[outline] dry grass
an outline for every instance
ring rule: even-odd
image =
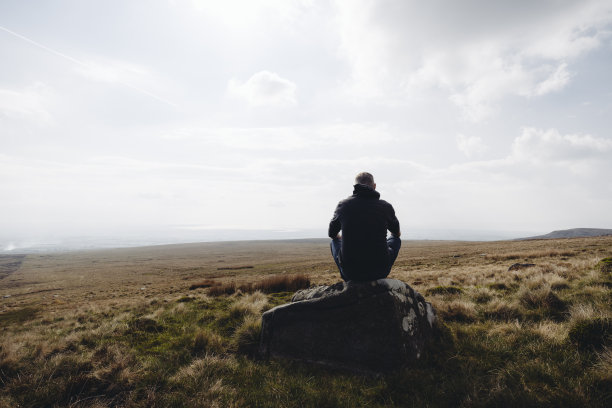
[[[509,338],[514,338],[519,335],[525,331],[525,325],[518,320],[514,320],[514,321],[495,324],[490,327],[486,335],[490,337],[495,336]]]
[[[264,309],[268,306],[268,298],[261,292],[257,291],[251,294],[247,294],[239,298],[234,302],[230,308],[230,314],[237,313],[256,315],[260,315]]]
[[[504,253],[500,254],[486,255],[486,258],[489,259],[498,261],[517,260],[525,260],[541,258],[547,258],[572,257],[577,254],[573,251],[560,251],[552,249],[544,249],[544,250]]]
[[[245,293],[261,292],[265,293],[292,292],[310,287],[311,283],[309,277],[303,274],[296,274],[294,275],[278,275],[270,276],[258,281],[244,283],[239,285],[234,282],[225,282],[225,283],[210,281],[213,284],[209,285],[208,294],[212,296],[216,296],[232,294],[238,291]]]
[[[222,354],[227,350],[222,337],[216,333],[208,329],[201,329],[196,332],[193,342],[193,346],[192,349],[195,354]]]
[[[561,312],[566,310],[566,304],[554,293],[549,285],[539,286],[530,289],[529,286],[523,287],[518,291],[518,297],[522,305],[528,308],[543,308]]]
[[[256,356],[258,348],[261,329],[261,317],[252,315],[248,315],[244,320],[240,326],[235,330],[233,342],[237,352],[251,356]]]
[[[472,290],[471,296],[473,300],[477,303],[486,303],[492,300],[497,295],[495,291],[490,288],[484,287],[477,287]]]
[[[221,283],[213,286],[209,288],[208,293],[211,296],[216,296],[227,295],[232,294],[236,292],[236,284],[233,282],[229,282],[225,283]]]
[[[188,393],[192,406],[211,407],[227,407],[236,406],[233,404],[226,404],[224,401],[226,396],[232,396],[236,395],[235,389],[225,383],[218,375],[218,368],[227,369],[227,366],[235,364],[233,361],[220,357],[207,355],[203,358],[194,360],[191,364],[180,369],[175,375],[170,378],[170,383],[173,389]]]
[[[552,321],[546,320],[537,323],[533,329],[536,333],[543,337],[547,340],[551,342],[552,344],[561,345],[567,337],[567,330],[565,325]]]
[[[523,315],[522,309],[518,301],[511,301],[500,299],[495,299],[484,306],[483,313],[487,319],[507,321],[512,320],[516,320],[522,317]]]
[[[287,291],[292,292],[309,287],[311,283],[309,277],[303,274],[297,274],[295,275],[281,275],[271,276],[253,284],[249,289],[266,293],[285,292]]]
[[[208,288],[219,284],[220,283],[213,281],[215,280],[207,279],[206,280],[192,284],[189,288],[189,290],[193,290],[201,288]]]
[[[598,353],[597,362],[593,365],[593,370],[596,376],[603,382],[608,384],[612,384],[612,349],[608,347],[604,347],[602,351]]]
[[[448,302],[440,301],[436,299],[432,302],[439,316],[445,320],[449,321],[472,322],[476,320],[477,316],[476,308],[473,302],[461,300],[455,300]]]
[[[573,305],[570,309],[569,316],[570,314],[569,323],[575,323],[581,321],[589,320],[597,317],[604,318],[609,315],[609,311],[605,311],[601,309],[597,308],[592,304],[588,303],[580,303],[582,304]]]
[[[610,335],[612,316],[610,272],[601,260],[612,255],[612,237],[547,241],[478,242],[405,242],[390,277],[405,280],[432,302],[440,317],[441,336],[433,353],[410,369],[378,378],[363,378],[295,363],[259,361],[255,358],[262,312],[289,299],[294,290],[314,284],[330,284],[340,280],[326,240],[289,243],[241,243],[205,244],[107,251],[30,255],[20,258],[21,266],[0,280],[0,306],[0,406],[148,407],[153,406],[331,406],[609,406],[612,365]],[[534,263],[533,268],[507,271],[514,262]]]

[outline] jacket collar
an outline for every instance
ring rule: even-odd
[[[363,198],[368,198],[379,199],[380,195],[377,191],[370,187],[366,185],[360,184],[355,184],[354,187],[353,195]]]

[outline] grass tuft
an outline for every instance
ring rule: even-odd
[[[510,302],[505,300],[499,299],[494,299],[485,306],[483,313],[485,318],[494,320],[503,321],[508,321],[518,319],[522,317],[522,314],[520,306],[517,302]]]
[[[609,347],[604,347],[602,351],[598,353],[598,360],[593,367],[595,374],[601,382],[604,382],[608,384],[608,390],[611,389],[610,386],[612,386],[612,349]]]
[[[200,288],[208,288],[217,285],[218,283],[213,280],[209,279],[196,283],[192,284],[189,288],[189,290],[194,290]]]
[[[472,295],[472,298],[475,302],[480,303],[486,303],[490,301],[495,296],[495,292],[491,289],[487,288],[480,287],[480,288],[475,289]]]
[[[242,324],[235,330],[233,337],[233,342],[238,353],[252,357],[256,356],[258,352],[259,342],[261,331],[261,317],[252,315],[245,318]]]
[[[502,282],[496,282],[486,285],[491,289],[501,291],[505,291],[510,290],[510,288],[506,283]]]
[[[0,313],[0,326],[6,326],[14,324],[19,324],[35,319],[38,315],[40,308],[29,306],[14,310],[10,310],[6,312]]]
[[[550,282],[551,289],[556,291],[568,289],[570,288],[570,286],[566,279],[559,277],[555,278],[557,279],[552,279]]]
[[[209,287],[208,291],[208,295],[213,296],[229,295],[235,293],[236,291],[236,284],[232,282],[229,283],[221,284]]]
[[[567,304],[556,295],[552,290],[550,286],[546,285],[535,289],[531,289],[528,287],[524,287],[519,290],[518,297],[521,304],[529,309],[543,309],[546,316],[554,316],[558,318],[562,317],[562,315],[567,309]]]
[[[222,354],[226,348],[222,337],[208,329],[201,329],[196,332],[193,343],[192,349],[193,353],[197,355],[210,354]]]
[[[454,321],[466,323],[473,322],[477,319],[477,312],[474,303],[460,300],[455,300],[455,301],[444,303],[437,305],[436,309],[439,315],[446,321]]]
[[[590,319],[583,319],[573,322],[573,323],[569,330],[568,339],[574,344],[583,349],[600,349],[605,346],[612,346],[612,320],[610,319],[599,317],[595,317]]]
[[[265,293],[294,292],[298,290],[308,288],[311,284],[310,280],[306,275],[300,274],[294,275],[278,275],[269,277],[261,281],[255,283],[250,291],[260,291]]]
[[[244,295],[238,298],[231,306],[229,310],[230,315],[235,314],[240,314],[244,315],[248,314],[255,315],[260,315],[265,308],[266,308],[268,304],[268,297],[259,291],[254,293]]]
[[[438,286],[436,287],[430,288],[426,290],[426,294],[429,295],[452,295],[461,294],[463,291],[463,289],[459,287],[453,286]]]
[[[129,327],[133,330],[147,332],[151,333],[158,332],[162,332],[164,329],[163,325],[160,324],[156,321],[149,318],[143,317],[135,319],[130,322]]]
[[[247,283],[237,286],[234,282],[229,283],[214,285],[208,288],[208,294],[212,296],[229,295],[239,291],[243,293],[251,293],[259,291],[265,293],[294,292],[298,290],[310,287],[311,283],[309,278],[303,274],[296,274],[294,275],[275,275],[253,283]]]
[[[224,401],[224,396],[235,396],[235,391],[225,383],[220,374],[228,374],[235,365],[227,359],[208,355],[203,358],[194,360],[188,365],[180,369],[175,375],[170,378],[170,391],[164,398],[164,403],[159,406],[165,406],[180,407],[184,406],[197,407],[218,407],[229,406]],[[236,404],[231,404],[231,406],[236,406]]]
[[[599,270],[604,274],[612,274],[612,257],[608,257],[603,259],[598,263]]]

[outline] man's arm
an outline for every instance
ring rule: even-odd
[[[387,224],[388,222],[388,229],[391,233],[394,236],[399,238],[401,235],[399,220],[397,218],[395,214],[395,212],[391,204],[389,204],[388,217]]]
[[[329,224],[328,232],[328,236],[333,239],[338,238],[339,238],[339,233],[341,229],[340,212],[340,204],[338,204],[338,205]]]

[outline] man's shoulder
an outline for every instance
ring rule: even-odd
[[[388,202],[384,200],[379,200],[381,206],[387,214],[392,215],[396,214],[395,213],[395,210],[393,206]]]
[[[352,201],[357,197],[354,195],[352,195],[340,200],[338,204],[339,205],[341,205],[348,202]]]
[[[336,211],[341,212],[348,211],[350,207],[351,208],[352,208],[357,205],[358,207],[359,203],[358,197],[354,196],[356,195],[351,195],[339,201],[336,207]]]

